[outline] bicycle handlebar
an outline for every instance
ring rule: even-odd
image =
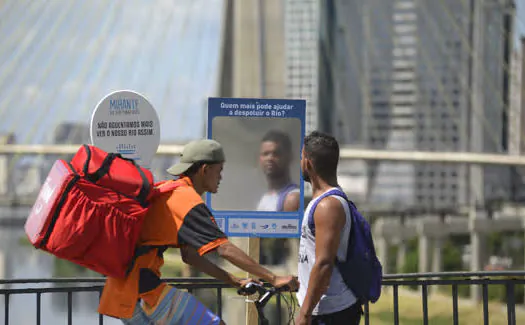
[[[279,288],[271,287],[266,287],[254,282],[250,282],[242,288],[238,289],[237,293],[241,295],[245,294],[250,295],[257,293],[259,294],[259,298],[255,301],[256,307],[264,307],[269,300],[276,294],[281,292],[290,291],[289,286],[284,286]]]
[[[259,315],[259,324],[266,325],[270,322],[265,318],[263,310],[266,305],[273,296],[282,292],[291,291],[289,286],[284,286],[279,288],[271,287],[266,287],[263,285],[253,282],[249,282],[243,287],[237,290],[238,294],[243,295],[250,295],[258,293],[259,297],[254,302],[256,308]],[[290,319],[294,319],[292,315]],[[293,314],[293,310],[291,313]]]

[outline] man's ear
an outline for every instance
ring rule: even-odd
[[[208,164],[204,164],[199,168],[199,172],[202,173],[200,174],[204,176],[206,173],[208,168]]]
[[[305,157],[305,163],[308,170],[314,170],[313,165],[310,159]]]

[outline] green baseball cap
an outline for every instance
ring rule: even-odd
[[[179,176],[185,172],[196,163],[202,162],[209,163],[218,163],[226,161],[222,146],[217,141],[208,139],[204,139],[200,140],[196,140],[189,143],[184,147],[179,163],[176,164],[167,169],[168,173],[175,176]]]

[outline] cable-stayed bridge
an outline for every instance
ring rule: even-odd
[[[336,135],[342,144],[341,183],[374,219],[379,255],[386,266],[390,246],[398,246],[401,253],[408,238],[419,238],[419,271],[442,271],[442,239],[453,234],[468,234],[471,239],[471,270],[481,270],[487,257],[483,255],[487,233],[523,228],[524,213],[518,199],[524,182],[525,117],[519,44],[512,33],[525,26],[512,1],[408,0],[325,1],[273,0],[100,1],[43,2],[0,0],[0,132],[5,136],[0,147],[0,204],[30,207],[54,159],[71,156],[81,143],[89,141],[87,127],[93,108],[102,97],[116,89],[133,89],[147,96],[158,111],[161,120],[162,144],[152,167],[157,178],[166,177],[165,168],[176,160],[184,142],[205,136],[207,96],[290,98],[307,99],[307,130],[322,129]],[[504,202],[503,207],[492,208],[491,201]],[[481,291],[473,290],[474,297],[481,298]],[[404,263],[399,253],[398,264]]]

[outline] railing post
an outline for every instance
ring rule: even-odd
[[[383,273],[388,274],[388,243],[386,237],[384,233],[385,224],[384,219],[380,217],[375,221],[373,225],[374,237],[376,248],[378,258],[382,265],[383,269]]]
[[[222,320],[222,288],[217,288],[217,314]]]
[[[400,235],[400,239],[398,245],[396,264],[396,268],[398,273],[402,273],[404,269],[406,261],[407,246],[405,237]],[[399,221],[401,226],[405,226],[406,217],[402,214]]]
[[[418,230],[418,268],[420,273],[427,273],[429,270],[430,260],[429,262],[430,250],[431,245],[429,236],[426,232],[425,225],[427,217],[425,217],[418,221],[417,232]]]
[[[480,211],[476,209],[473,209],[469,218],[469,224],[471,244],[471,261],[470,270],[473,272],[483,270],[483,266],[485,259],[486,239],[484,223],[487,220],[484,211]],[[473,302],[477,303],[481,302],[481,289],[479,285],[472,285],[470,288],[470,296]]]
[[[399,325],[399,287],[396,283],[393,288],[393,297],[394,321],[394,325]]]
[[[10,294],[8,293],[4,295],[4,323],[5,325],[9,325],[9,312],[10,298]]]
[[[439,235],[433,239],[432,256],[432,271],[433,273],[437,273],[442,272],[443,263],[442,258],[442,251],[444,239],[441,235]],[[436,285],[433,285],[430,290],[431,294],[435,294],[439,292],[439,290],[440,286]]]
[[[369,305],[367,302],[364,306],[364,321],[365,325],[370,325],[370,312]]]
[[[103,325],[104,321],[104,316],[101,314],[99,314],[99,325]],[[100,290],[99,293],[99,302],[102,296],[102,290]]]
[[[508,325],[516,325],[515,303],[514,284],[511,279],[509,280],[506,285],[507,307],[507,311]]]
[[[507,315],[509,325],[516,325],[515,296],[515,286],[525,284],[525,272],[512,272],[448,272],[443,275],[439,276],[440,280],[433,279],[436,274],[385,275],[383,286],[392,288],[394,309],[391,311],[394,325],[399,323],[400,316],[399,311],[399,286],[406,286],[417,284],[421,293],[422,323],[427,325],[430,321],[429,307],[432,303],[428,300],[429,286],[452,285],[452,308],[447,313],[452,319],[452,324],[458,324],[459,319],[458,300],[458,285],[470,285],[482,287],[483,306],[482,316],[483,324],[488,324],[489,314],[488,290],[492,285],[499,286],[504,285],[506,289]],[[73,319],[74,296],[79,292],[95,292],[101,294],[103,279],[16,279],[14,280],[0,280],[1,284],[14,285],[27,284],[27,288],[0,289],[0,294],[2,298],[4,315],[2,318],[5,324],[13,323],[14,319],[18,317],[16,313],[9,313],[10,309],[20,312],[19,308],[15,307],[11,308],[10,299],[13,295],[28,294],[36,294],[36,310],[31,307],[35,304],[24,305],[23,312],[36,313],[36,324],[41,323],[41,293],[59,293],[67,295],[67,324],[71,324]],[[202,289],[217,290],[217,308],[216,312],[222,319],[222,285],[219,281],[183,279],[179,282],[173,279],[168,280],[181,290],[187,289],[189,293]],[[34,288],[30,288],[30,284],[52,284],[54,283],[70,283],[74,286],[49,286]],[[233,319],[228,322],[236,325],[236,320],[244,322],[243,317],[238,317],[240,311],[236,310],[229,314]],[[363,325],[370,324],[369,313],[369,305],[364,305]],[[274,296],[277,307],[277,314],[281,312],[279,296]],[[79,283],[96,283],[101,284],[94,286],[84,286]],[[103,325],[103,316],[99,315],[98,320],[99,325]],[[266,316],[271,319],[270,309],[266,310]],[[380,299],[389,299],[386,295]],[[459,278],[472,278],[470,279],[454,279]],[[275,323],[279,324],[281,318]]]
[[[67,294],[67,313],[68,325],[72,325],[73,321],[72,323],[73,302],[72,303],[73,296],[73,292],[69,291]]]
[[[458,296],[458,286],[457,284],[453,284],[452,286],[452,290],[453,310],[453,325],[458,325],[459,323],[459,315]]]
[[[36,316],[36,323],[37,325],[41,325],[41,293],[37,293],[36,302],[37,311]]]
[[[489,320],[488,299],[488,288],[487,284],[483,284],[482,287],[483,308],[483,313],[484,325],[488,325],[489,324]]]
[[[278,320],[277,321],[277,325],[281,325],[282,323],[282,318],[281,301],[281,297],[282,296],[278,295],[276,297],[276,302],[277,316]]]

